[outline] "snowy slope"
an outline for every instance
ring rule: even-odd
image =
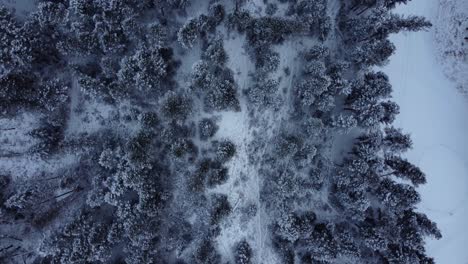
[[[408,153],[408,158],[423,169],[427,173],[428,183],[419,189],[423,200],[418,209],[425,213],[437,223],[443,234],[443,239],[436,241],[427,241],[428,255],[434,257],[437,263],[448,264],[468,264],[468,253],[466,249],[468,242],[468,172],[468,139],[466,133],[468,129],[468,105],[465,99],[457,90],[454,83],[448,80],[436,58],[436,45],[434,35],[434,29],[427,32],[412,33],[408,34],[401,33],[391,37],[397,48],[396,54],[391,58],[389,64],[383,69],[389,76],[394,88],[394,98],[401,108],[401,112],[396,121],[396,125],[411,133],[414,143],[414,149]],[[434,23],[439,6],[439,0],[414,0],[407,5],[398,7],[395,12],[407,14],[424,15]]]

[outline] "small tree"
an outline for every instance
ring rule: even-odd
[[[387,39],[383,40],[377,40],[363,43],[359,46],[357,46],[351,51],[350,55],[352,59],[355,63],[363,65],[364,67],[369,66],[382,66],[385,61],[395,52],[395,48],[394,44]]]
[[[392,8],[396,7],[397,4],[406,4],[410,1],[412,0],[385,0],[384,2],[386,7],[388,8]]]
[[[178,40],[182,45],[184,48],[188,49],[192,48],[199,34],[199,22],[197,18],[193,18],[189,20],[182,26],[178,32],[177,37],[178,35]]]
[[[219,128],[219,126],[217,125],[215,120],[207,118],[205,118],[201,120],[198,125],[199,131],[199,135],[201,140],[206,140],[214,136]]]
[[[357,121],[354,116],[350,115],[347,115],[341,114],[337,116],[333,116],[331,124],[333,127],[344,130],[346,132],[347,132],[351,129],[357,126]]]
[[[69,99],[68,93],[69,87],[64,83],[57,79],[53,79],[45,82],[39,89],[39,97],[40,103],[43,107],[49,111],[52,111],[63,106],[63,104]]]
[[[217,38],[208,46],[203,55],[204,59],[216,64],[223,65],[225,64],[228,59],[228,56],[223,46],[223,42],[222,38]]]
[[[184,121],[190,114],[192,110],[192,102],[191,98],[187,95],[183,93],[178,93],[171,91],[166,94],[162,100],[161,105],[161,111],[163,115],[167,118],[179,120]]]
[[[134,55],[128,57],[124,57],[121,61],[120,69],[117,75],[120,82],[131,87],[136,87],[140,90],[145,91],[151,90],[156,91],[160,90],[160,85],[162,81],[167,75],[167,65],[162,56],[159,50],[143,47],[138,49]]]
[[[277,93],[279,86],[279,82],[265,77],[262,75],[258,77],[257,76],[257,80],[254,84],[252,88],[251,86],[246,92],[249,101],[254,105],[258,107],[263,107],[267,108],[270,107],[274,107],[279,100]]]
[[[232,209],[227,196],[223,194],[214,194],[210,197],[211,199],[211,222],[210,220],[211,225],[218,225],[222,219],[226,217],[231,213]]]
[[[225,162],[232,158],[236,153],[236,147],[234,143],[228,140],[222,140],[224,141],[216,142],[214,143],[215,147],[215,151],[217,159],[223,162]]]
[[[392,171],[386,174],[389,175],[395,175],[395,176],[410,180],[413,184],[417,186],[421,184],[426,184],[426,179],[425,174],[416,166],[406,160],[398,156],[390,155],[385,158],[385,163]]]
[[[242,240],[236,245],[234,253],[235,259],[235,264],[250,264],[252,263],[252,259],[253,253],[251,248],[249,244],[246,240]]]
[[[201,244],[196,250],[194,253],[194,262],[197,264],[216,264],[221,263],[221,257],[214,246],[212,241],[208,238],[204,240],[203,240]]]
[[[383,205],[388,206],[388,209],[396,212],[414,208],[415,205],[421,201],[420,195],[411,185],[405,184],[396,183],[389,179],[385,179],[380,182],[379,187],[375,189],[375,194]]]
[[[384,111],[384,114],[381,120],[381,122],[385,123],[386,124],[392,124],[398,114],[400,113],[400,109],[398,105],[394,102],[390,101],[386,101],[380,103]]]
[[[392,127],[388,127],[384,129],[385,133],[385,135],[383,139],[383,143],[385,147],[391,151],[396,152],[403,152],[411,148],[412,146],[412,141],[409,134],[403,134],[402,130]]]

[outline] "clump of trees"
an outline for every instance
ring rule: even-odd
[[[72,0],[68,1],[40,1],[34,12],[20,19],[11,9],[0,5],[0,115],[2,119],[18,117],[27,112],[38,118],[18,142],[28,141],[29,147],[9,145],[11,134],[20,135],[18,128],[0,128],[0,135],[6,149],[25,148],[24,152],[4,151],[0,157],[11,165],[23,158],[38,167],[31,178],[21,175],[14,169],[1,170],[0,179],[0,262],[5,263],[251,263],[261,256],[251,238],[260,234],[242,234],[228,249],[218,243],[219,235],[233,224],[247,225],[241,232],[252,230],[250,225],[263,225],[269,232],[260,239],[272,239],[266,243],[280,263],[434,263],[424,249],[425,236],[442,237],[436,224],[415,209],[421,198],[416,188],[427,181],[425,173],[401,155],[413,146],[410,135],[392,125],[400,109],[391,99],[392,89],[388,76],[370,68],[384,64],[396,49],[387,37],[396,32],[424,30],[432,25],[424,17],[395,15],[391,9],[407,0],[355,0],[342,3],[337,16],[331,18],[330,1],[322,0],[269,1],[255,11],[243,0],[228,4],[222,1],[210,1],[200,14],[191,0],[129,0],[123,1]],[[246,142],[233,141],[221,134],[217,116],[225,111],[248,111],[244,121],[250,125]],[[245,39],[244,47],[255,67],[242,85],[229,66],[236,62],[236,50],[225,51],[225,38]],[[287,40],[305,48],[292,60],[298,65],[284,65],[284,44]],[[236,202],[225,187],[240,189],[254,183],[258,185],[258,196],[240,194]],[[249,175],[236,175],[235,166],[249,166]],[[71,131],[85,123],[83,134]],[[187,63],[193,66],[190,74],[186,72]],[[344,148],[342,156],[337,145]],[[99,121],[89,122],[90,116]]]
[[[217,125],[215,120],[207,118],[203,118],[198,124],[199,130],[199,136],[201,140],[206,140],[214,136],[218,130],[219,128],[219,126]]]
[[[240,241],[240,243],[239,241],[234,250],[235,262],[237,264],[248,264],[252,263],[253,252],[248,242],[244,240]]]
[[[226,65],[227,56],[220,39],[214,39],[204,52],[203,57],[204,58],[193,65],[193,69],[191,87],[198,92],[203,101],[205,109],[209,111],[231,110],[240,111],[240,106],[238,98],[237,85],[234,80],[233,73]]]
[[[389,8],[393,8],[397,2],[407,2],[405,1],[383,1],[383,3],[376,1],[355,1],[354,5],[349,5],[346,9],[350,9],[350,14],[340,22],[340,27],[342,31],[346,33],[346,42],[350,44],[349,54],[355,64],[365,67],[376,65],[381,65],[394,53],[395,47],[387,38],[390,34],[402,31],[417,31],[426,29],[430,27],[431,23],[423,17],[413,16],[406,17],[388,11]],[[355,16],[354,11],[358,10],[364,5],[364,9],[359,11]]]

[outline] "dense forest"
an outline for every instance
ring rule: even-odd
[[[435,262],[425,251],[424,242],[427,237],[441,238],[435,223],[415,209],[421,198],[415,188],[426,182],[425,173],[403,156],[412,146],[411,136],[392,124],[400,108],[391,99],[392,87],[386,74],[378,70],[396,50],[387,36],[402,31],[417,31],[429,28],[432,24],[422,17],[397,15],[391,9],[410,0],[37,0],[29,12],[20,12],[7,4],[0,6],[0,257],[0,263],[83,263],[169,264],[382,263],[430,264]]]

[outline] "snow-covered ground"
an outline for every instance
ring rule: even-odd
[[[276,257],[268,245],[268,225],[267,216],[260,203],[261,180],[258,174],[258,168],[249,159],[248,147],[253,139],[253,132],[252,119],[247,108],[246,98],[242,91],[250,86],[251,78],[247,75],[255,70],[254,65],[243,46],[246,42],[245,37],[237,34],[233,34],[225,39],[224,46],[228,54],[229,59],[227,65],[235,73],[234,78],[239,87],[238,97],[240,101],[241,111],[237,112],[229,111],[220,112],[219,130],[216,135],[216,139],[230,139],[236,146],[236,154],[228,165],[230,178],[226,183],[213,191],[226,194],[233,208],[234,216],[222,228],[221,235],[217,238],[219,251],[229,260],[230,252],[241,239],[247,239],[256,252],[255,263],[278,263]],[[247,220],[238,213],[244,211],[251,206],[255,206],[256,210],[255,216]]]
[[[427,240],[428,255],[435,257],[436,263],[447,264],[464,264],[468,263],[468,155],[468,102],[455,87],[455,83],[451,82],[444,74],[441,66],[436,57],[436,47],[434,29],[430,31],[406,34],[402,33],[390,37],[397,47],[396,54],[391,58],[389,63],[383,70],[389,75],[394,88],[394,98],[401,108],[401,112],[396,121],[396,125],[411,133],[414,143],[414,149],[407,154],[408,158],[423,169],[427,175],[428,183],[419,189],[423,200],[418,209],[425,213],[437,223],[444,237],[440,240]],[[407,14],[423,15],[435,23],[439,8],[439,0],[413,0],[408,5],[397,8],[396,12]]]

